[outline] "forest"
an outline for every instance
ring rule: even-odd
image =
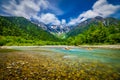
[[[100,23],[96,25],[92,25],[86,30],[80,34],[76,35],[78,36],[73,37],[69,37],[68,39],[68,43],[72,45],[76,45],[87,44],[119,44],[120,42],[120,24],[117,26],[112,25],[108,26],[106,26],[101,23]]]
[[[6,17],[0,16],[0,44],[1,46],[5,45],[9,46],[14,45],[20,46],[24,45],[28,46],[39,45],[82,45],[89,44],[93,45],[102,44],[119,44],[120,42],[120,23],[116,25],[105,25],[101,22],[100,22],[97,24],[92,24],[86,29],[74,36],[70,35],[69,36],[64,39],[61,39],[44,30],[40,27],[35,24],[32,23],[28,20],[22,17]],[[75,30],[74,32],[76,32]],[[67,36],[67,34],[65,35]]]

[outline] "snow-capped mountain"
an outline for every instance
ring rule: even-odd
[[[66,33],[70,31],[70,28],[68,26],[64,25],[49,25],[48,28],[49,33],[50,32],[62,34],[60,33]]]
[[[96,25],[100,22],[101,22],[105,25],[107,26],[111,25],[115,25],[118,24],[118,20],[114,18],[108,17],[109,18],[105,18],[98,16],[94,17],[96,18],[91,18],[84,21],[74,26],[66,26],[65,24],[57,25],[47,25],[41,22],[33,21],[31,22],[33,22],[43,29],[51,33],[60,34],[66,33],[70,35],[70,36],[73,35],[74,37],[73,33],[75,33],[76,36],[79,32],[80,33],[85,30],[89,28],[89,26],[94,25],[92,24],[96,24]]]
[[[40,22],[33,20],[31,21],[35,24],[36,24],[43,29],[51,33],[55,33],[60,34],[69,32],[71,29],[71,27],[64,25],[66,24],[56,25],[47,25],[41,22]]]

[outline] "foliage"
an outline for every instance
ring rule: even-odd
[[[0,35],[5,36],[20,36],[26,39],[34,39],[38,40],[53,41],[58,41],[60,40],[48,32],[44,30],[40,27],[39,27],[36,25],[32,23],[28,20],[22,17],[6,17],[0,16]]]
[[[89,44],[108,44],[106,43],[111,44],[115,44],[120,43],[120,26],[116,26],[110,25],[112,26],[106,26],[101,23],[97,24],[99,25],[94,25],[90,26],[90,28],[82,33],[74,37],[72,37],[68,38],[68,42],[72,45]]]
[[[52,35],[52,34],[44,30],[40,27],[35,24],[32,23],[28,20],[22,17],[6,17],[0,16],[0,45],[19,45],[17,46],[28,45],[30,46],[35,45],[73,45],[90,44],[116,44],[120,43],[120,22],[118,19],[117,21],[113,23],[113,19],[111,17],[110,20],[110,24],[108,24],[108,22],[105,24],[101,22],[100,22],[96,24],[91,24],[87,25],[87,27],[83,26],[80,28],[81,27],[77,27],[71,31],[69,32],[72,32],[72,35],[68,35],[70,33],[64,34],[59,35],[63,39],[59,39],[59,38],[54,36],[54,35],[58,36],[58,35],[56,34]]]

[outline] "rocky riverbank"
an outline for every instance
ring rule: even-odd
[[[37,48],[41,47],[44,48],[45,47],[49,47],[47,48],[53,47],[54,49],[54,47],[67,48],[74,48],[78,47],[87,48],[103,48],[116,49],[120,49],[120,45],[84,45],[74,46],[60,45],[47,45],[43,46],[0,46],[0,48],[6,49],[10,49],[18,47],[22,47],[20,48],[25,47],[31,48],[29,47],[33,48],[32,47],[34,48],[39,47]]]
[[[120,49],[120,45],[79,45],[79,47],[88,48],[103,48],[116,49]]]
[[[2,49],[0,51],[0,80],[119,80],[120,78],[120,69],[118,65],[118,68],[114,68],[113,66],[109,66],[108,67],[109,63],[103,63],[94,61],[92,62],[82,62],[78,59],[74,59],[72,60],[68,58],[64,58],[64,54],[62,54],[46,51],[48,50],[43,50],[45,46],[44,45],[42,49],[38,48],[40,49],[37,51],[34,50],[33,47],[29,46],[30,49],[29,50],[13,51],[15,50],[9,51],[8,49],[10,49],[18,48],[18,45],[17,47],[9,46],[10,47],[6,46],[8,47],[2,47]],[[25,46],[23,47],[22,45],[22,48],[26,48]],[[36,48],[40,46],[34,46]],[[4,48],[9,48],[7,49]],[[64,47],[66,47],[65,45]]]

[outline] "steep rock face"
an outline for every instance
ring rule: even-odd
[[[66,24],[56,25],[46,25],[45,23],[39,22],[35,20],[31,20],[32,22],[40,27],[45,30],[51,33],[60,34],[69,32],[71,29],[71,27],[64,25]]]
[[[69,32],[70,30],[69,26],[63,25],[50,25],[48,28],[48,30],[49,32],[58,33],[60,34]]]
[[[31,21],[32,23],[37,25],[44,30],[48,31],[47,30],[47,28],[48,26],[42,22],[40,22],[37,20],[31,19]]]
[[[107,18],[103,18],[99,16],[97,16],[97,17],[89,19],[86,20],[82,22],[76,26],[75,26],[67,33],[67,37],[75,36],[83,32],[89,28],[90,26],[95,25],[96,25],[100,22],[104,23],[102,24],[106,26],[112,25],[119,26],[120,20],[113,18],[109,17]]]

